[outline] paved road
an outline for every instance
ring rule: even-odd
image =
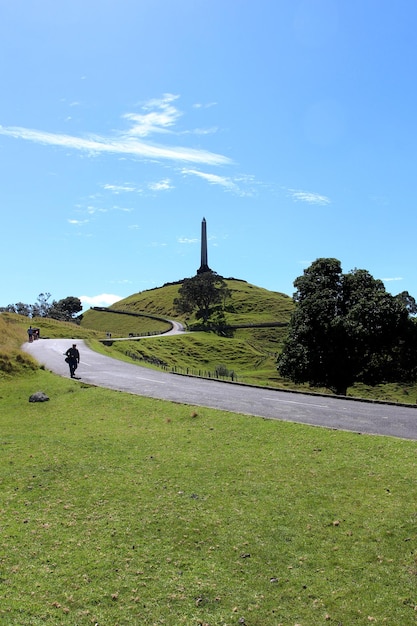
[[[129,337],[115,338],[109,337],[106,341],[106,345],[109,345],[109,343],[124,341],[136,341],[142,340],[148,338],[153,338],[159,336],[167,336],[174,335],[183,334],[187,332],[184,327],[183,324],[174,320],[165,320],[172,324],[172,328],[164,333],[157,334],[143,335],[139,335],[135,337]]]
[[[77,346],[80,350],[81,360],[77,373],[83,382],[125,392],[192,405],[208,407],[252,415],[362,433],[386,435],[408,439],[417,440],[417,407],[409,407],[362,402],[328,397],[299,394],[189,377],[154,370],[116,360],[90,350],[82,340],[76,340]],[[30,344],[25,344],[24,349],[50,370],[62,376],[70,376],[63,354],[74,341],[58,339],[41,339]]]

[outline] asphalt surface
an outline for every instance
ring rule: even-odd
[[[397,437],[405,439],[417,440],[417,407],[355,401],[344,399],[294,393],[184,376],[153,370],[107,357],[93,351],[86,346],[82,340],[42,339],[27,344],[22,347],[49,370],[59,375],[69,377],[69,369],[62,354],[75,342],[80,352],[80,364],[76,373],[81,382],[144,396],[198,406],[202,406],[272,419],[282,420],[353,432]]]

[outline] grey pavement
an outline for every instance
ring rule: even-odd
[[[80,351],[81,359],[76,375],[85,383],[144,396],[197,406],[202,406],[272,419],[282,420],[361,433],[382,435],[417,440],[417,406],[409,406],[358,401],[328,396],[302,394],[185,376],[155,370],[117,360],[100,354],[88,348],[82,340],[42,339],[24,344],[23,349],[29,353],[49,370],[59,375],[69,377],[69,370],[62,354],[75,342]]]

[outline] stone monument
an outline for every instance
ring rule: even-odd
[[[208,265],[207,242],[207,233],[206,220],[207,219],[203,218],[201,228],[201,264],[199,269],[197,270],[197,274],[201,274],[207,272],[212,271]]]

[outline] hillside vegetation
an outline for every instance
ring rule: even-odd
[[[230,626],[245,624],[249,626],[310,625],[416,624],[415,582],[417,571],[415,520],[416,483],[413,479],[416,460],[415,442],[318,428],[156,400],[97,387],[50,374],[19,350],[26,338],[27,318],[12,314],[0,314],[0,425],[2,449],[0,468],[3,504],[0,511],[2,555],[0,622],[12,626],[116,624]],[[244,329],[228,340],[205,332],[175,337],[154,337],[126,343],[161,355],[211,364],[224,357],[248,370],[257,363],[259,373],[264,368],[262,346],[274,344],[271,336]],[[94,346],[102,331],[41,318],[31,322],[41,328],[41,337],[82,338]],[[29,394],[42,389],[51,400],[43,403],[28,403]],[[101,349],[111,355],[124,341]],[[283,329],[254,329],[264,333]]]
[[[213,333],[197,332],[169,337],[156,337],[142,341],[113,343],[112,351],[149,364],[160,365],[168,369],[203,375],[214,375],[219,372],[236,380],[261,384],[276,384],[278,379],[282,387],[285,381],[280,380],[275,365],[276,357],[281,349],[286,336],[286,327],[253,328],[235,329],[232,337],[222,338]],[[187,325],[196,321],[195,317],[178,314],[173,306],[180,284],[173,284],[135,294],[114,304],[111,308],[112,313],[90,309],[83,317],[82,326],[105,332],[113,326],[112,337],[122,337],[122,326],[125,330],[124,337],[132,333],[146,335],[165,331],[162,321],[151,318],[117,315],[117,311],[145,314],[178,320]],[[288,323],[294,305],[292,299],[284,294],[267,290],[237,279],[227,279],[226,283],[231,295],[225,306],[226,323],[232,326],[243,325],[247,326],[269,323]],[[121,325],[116,331],[117,324]]]
[[[4,313],[0,315],[0,378],[4,378],[25,371],[36,370],[38,366],[31,357],[20,350],[20,346],[27,340],[27,336],[26,331],[23,327],[22,320],[26,320],[27,325],[27,319],[15,314]]]
[[[105,339],[107,332],[111,332],[113,338],[134,334],[146,336],[164,332],[171,326],[156,317],[174,319],[191,324],[196,320],[192,317],[179,316],[176,312],[173,303],[178,294],[179,284],[172,284],[132,295],[114,304],[111,313],[91,309],[85,313],[81,325],[68,322],[60,322],[46,318],[33,318],[32,325],[41,327],[41,337],[59,337],[85,339],[91,347],[109,356],[151,367],[161,367],[167,370],[188,374],[215,377],[251,384],[316,392],[329,390],[312,388],[307,385],[296,385],[282,378],[277,371],[276,360],[282,349],[287,333],[287,327],[256,327],[267,322],[288,322],[294,306],[293,300],[284,294],[269,291],[239,280],[226,280],[233,297],[226,303],[226,322],[231,325],[243,325],[247,327],[234,329],[231,338],[220,337],[213,333],[203,332],[193,332],[173,336],[149,337],[129,341],[115,342],[110,346],[104,346],[99,340]],[[3,328],[0,339],[0,376],[21,372],[37,366],[19,347],[27,338],[28,318],[4,312],[0,317]],[[348,395],[364,398],[415,403],[417,399],[417,384],[407,385],[391,383],[373,386],[358,384],[348,389]],[[118,313],[116,311],[128,311],[142,315],[137,317]]]
[[[50,374],[18,349],[26,338],[27,318],[3,313],[0,317],[0,350],[2,367],[7,364],[8,371],[0,370],[0,424],[3,452],[0,461],[4,505],[1,514],[3,558],[0,621],[10,625],[164,624],[174,626],[181,624],[276,626],[280,624],[352,624],[377,623],[410,624],[415,622],[415,482],[410,479],[415,468],[415,443],[387,437],[372,437],[170,403],[104,389]],[[229,353],[232,363],[249,369],[261,354],[245,340],[220,338],[205,332],[182,336],[150,338],[126,344],[148,347],[168,358],[183,351],[183,358],[212,364]],[[82,337],[94,344],[95,331],[48,320],[38,320],[43,336]],[[29,394],[42,389],[51,400],[47,403],[28,403]],[[104,350],[113,355],[116,344]]]
[[[283,293],[274,292],[252,285],[243,280],[231,279],[225,279],[227,286],[231,293],[231,297],[226,303],[225,311],[227,323],[232,325],[239,324],[273,322],[288,322],[294,307],[292,299]],[[195,321],[193,316],[180,316],[174,307],[174,301],[178,296],[179,284],[173,284],[135,294],[117,302],[110,309],[115,310],[123,310],[162,316],[170,319],[174,318],[186,322]]]
[[[80,325],[84,328],[91,328],[97,331],[102,337],[111,332],[112,338],[128,337],[130,334],[139,335],[146,335],[160,333],[164,333],[171,329],[171,325],[164,320],[137,314],[138,316],[119,313],[112,306],[112,310],[103,311],[94,309],[87,310]],[[128,308],[122,310],[128,311]]]
[[[312,388],[307,385],[297,385],[282,378],[277,371],[276,358],[281,351],[287,335],[287,327],[259,327],[255,325],[270,322],[288,323],[294,308],[293,300],[287,295],[257,287],[241,280],[227,279],[226,283],[232,294],[226,305],[226,322],[231,325],[254,326],[234,330],[231,338],[222,338],[213,333],[196,332],[168,337],[151,337],[137,341],[116,342],[110,347],[97,349],[117,358],[132,360],[142,365],[162,367],[170,371],[207,376],[217,376],[241,382],[281,388],[329,392],[325,389]],[[174,307],[174,299],[178,296],[179,282],[138,293],[117,302],[111,307],[111,311],[128,311],[179,320],[186,324],[196,322],[195,317],[178,315]],[[415,403],[417,398],[417,385],[406,385],[393,383],[373,386],[358,384],[348,389],[348,395],[364,398]],[[85,313],[82,323],[82,328],[90,327],[101,331],[101,338],[108,323],[108,313],[90,310]],[[130,332],[149,334],[159,332],[160,322],[142,317],[132,319]],[[127,316],[120,315],[120,321]]]
[[[36,317],[32,319],[13,313],[0,313],[0,378],[8,378],[12,376],[21,375],[39,369],[39,364],[29,355],[21,350],[22,344],[27,341],[27,329],[30,324],[35,328],[40,328],[42,338],[73,338],[84,339],[92,343],[98,334],[95,330],[82,328],[74,323],[57,321],[52,319]]]

